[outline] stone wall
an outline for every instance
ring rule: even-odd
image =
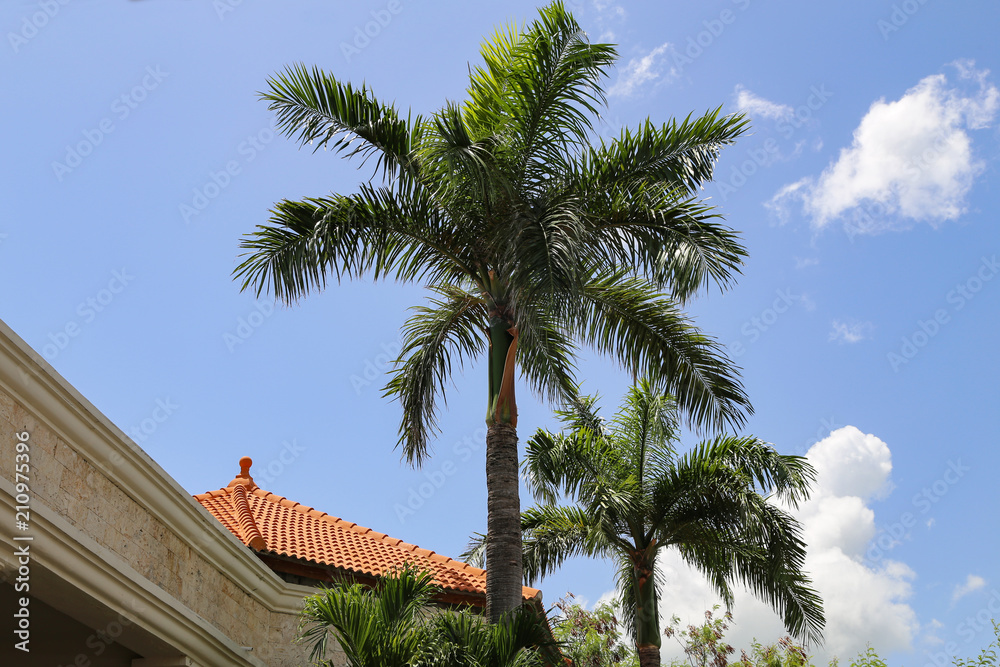
[[[197,548],[200,541],[219,538],[201,530],[192,535],[177,535],[140,502],[130,496],[113,481],[115,461],[90,461],[80,455],[72,443],[66,442],[0,387],[0,439],[4,451],[11,451],[7,444],[15,442],[15,432],[30,432],[32,473],[30,486],[33,506],[43,504],[104,547],[120,557],[146,578],[241,646],[253,646],[252,656],[272,667],[290,667],[307,664],[308,652],[305,646],[294,644],[298,618],[293,614],[272,611],[199,554]],[[0,476],[14,480],[14,456],[0,456]],[[37,542],[33,548],[44,558],[45,545]],[[142,612],[138,610],[137,621],[141,626]]]

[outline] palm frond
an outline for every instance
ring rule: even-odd
[[[599,191],[642,184],[666,184],[672,187],[679,185],[692,195],[706,182],[712,180],[715,166],[721,149],[732,144],[749,129],[749,121],[741,114],[722,116],[720,107],[696,118],[689,115],[682,122],[673,121],[657,126],[647,119],[638,129],[623,128],[620,136],[613,141],[605,142],[584,152],[578,163],[577,170],[579,180],[586,188]]]
[[[259,226],[241,242],[243,260],[234,271],[235,278],[242,279],[242,289],[252,289],[259,295],[267,290],[281,301],[293,302],[311,292],[324,290],[329,273],[337,279],[359,277],[371,272],[376,279],[390,275],[404,282],[426,279],[431,281],[452,280],[472,272],[466,264],[468,248],[456,242],[454,229],[421,188],[403,183],[395,189],[364,186],[354,195],[280,202],[275,207],[268,225]]]
[[[356,89],[349,83],[343,83],[317,67],[310,68],[298,63],[267,79],[269,90],[260,94],[261,99],[269,102],[269,109],[276,113],[278,130],[303,145],[313,144],[315,150],[328,147],[349,157],[360,155],[363,161],[377,154],[377,171],[381,169],[384,177],[394,175],[401,169],[414,175],[419,171],[412,151],[422,123],[421,117],[402,119],[393,106],[380,103],[366,86]]]
[[[522,376],[537,395],[546,400],[554,402],[572,402],[578,393],[575,379],[577,347],[570,336],[557,324],[546,310],[535,305],[526,304],[518,309],[516,325],[519,331],[518,350],[518,360]]]
[[[580,507],[544,505],[522,512],[524,582],[529,585],[552,574],[566,559],[578,555],[600,557],[608,553],[609,545],[601,529],[600,520]]]
[[[669,302],[642,280],[613,273],[597,276],[582,289],[580,304],[570,304],[569,320],[581,338],[597,350],[617,360],[636,375],[649,377],[663,390],[673,396],[688,422],[696,428],[720,430],[727,425],[741,426],[752,409],[738,377],[737,369],[725,356],[722,348],[716,341],[700,332]]]
[[[728,289],[739,274],[747,253],[736,232],[717,222],[722,217],[701,200],[679,195],[674,187],[641,184],[625,189],[612,189],[591,193],[586,200],[586,208],[590,217],[588,243],[593,261],[600,265],[628,271],[646,278],[658,289],[666,290],[672,298],[684,302],[714,282],[722,290]]]
[[[400,355],[400,364],[392,373],[392,377],[386,386],[384,395],[399,401],[403,410],[398,446],[402,448],[404,457],[410,465],[420,465],[428,454],[429,440],[437,425],[437,399],[444,399],[444,386],[452,376],[454,355],[459,368],[469,359],[485,351],[486,341],[483,331],[487,318],[486,307],[480,298],[460,288],[448,285],[436,285],[431,288],[440,297],[429,299],[430,305],[414,307],[414,313],[403,327],[403,345]]]

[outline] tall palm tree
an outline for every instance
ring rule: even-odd
[[[731,584],[742,583],[781,614],[789,633],[819,641],[824,623],[822,604],[803,571],[805,548],[799,523],[770,499],[792,508],[807,497],[816,473],[804,458],[778,454],[773,447],[753,437],[722,436],[703,442],[680,456],[673,447],[677,437],[676,405],[645,381],[631,388],[619,413],[608,423],[598,417],[594,398],[580,399],[573,409],[559,413],[569,429],[557,435],[541,429],[529,440],[524,466],[532,490],[540,505],[523,512],[524,566],[527,581],[548,575],[572,555],[610,558],[617,564],[621,606],[634,638],[642,667],[660,664],[660,631],[657,607],[663,584],[657,581],[656,559],[663,549],[676,549],[683,559],[706,576],[728,607],[733,599]],[[567,494],[572,504],[556,505],[561,494]]]
[[[276,113],[279,130],[300,143],[375,162],[382,183],[362,182],[355,193],[276,203],[269,222],[243,238],[244,259],[234,272],[243,287],[290,303],[326,286],[327,280],[369,276],[425,284],[432,294],[427,305],[417,307],[404,328],[404,346],[385,392],[402,406],[399,443],[408,462],[418,466],[427,456],[451,367],[485,356],[487,363],[488,606],[490,619],[521,604],[521,549],[519,525],[516,370],[537,394],[548,400],[568,400],[575,394],[575,361],[579,342],[613,358],[630,372],[660,377],[693,423],[708,429],[740,424],[751,409],[735,368],[715,341],[699,332],[679,310],[684,301],[711,283],[727,289],[746,254],[737,237],[695,193],[711,177],[719,151],[746,131],[745,119],[712,111],[700,117],[624,130],[617,139],[592,145],[593,122],[606,100],[601,84],[617,56],[613,45],[591,43],[561,2],[553,2],[528,26],[501,28],[482,48],[483,64],[471,69],[467,101],[447,103],[430,117],[407,114],[322,70],[297,64],[270,78],[262,96]]]

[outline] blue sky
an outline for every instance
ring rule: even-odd
[[[445,554],[457,555],[486,521],[483,453],[484,367],[472,366],[454,380],[434,457],[421,472],[404,467],[394,449],[400,410],[379,394],[408,308],[424,299],[421,287],[358,282],[334,287],[289,309],[253,299],[232,281],[240,237],[264,221],[275,200],[350,191],[370,174],[333,155],[303,151],[273,132],[269,112],[256,96],[268,76],[294,61],[318,65],[344,79],[367,82],[382,99],[425,114],[462,95],[481,40],[500,22],[533,18],[535,4],[290,1],[265,5],[241,1],[11,0],[0,7],[4,143],[0,229],[0,317],[193,494],[224,486],[237,471],[239,456],[251,455],[258,483],[269,490]],[[787,452],[808,453],[821,473],[814,500],[799,512],[811,544],[809,566],[826,601],[830,623],[825,654],[849,659],[869,642],[898,664],[922,665],[977,651],[992,638],[980,622],[1000,609],[998,502],[992,473],[998,466],[997,388],[1000,236],[997,232],[998,94],[997,4],[923,0],[827,3],[757,2],[640,3],[580,0],[570,6],[592,39],[617,43],[622,58],[607,83],[612,96],[598,132],[607,137],[648,117],[657,123],[718,107],[749,113],[754,132],[723,153],[715,181],[704,192],[743,237],[751,255],[735,289],[707,293],[689,307],[700,326],[720,339],[740,366],[755,412],[746,430]],[[541,584],[549,604],[570,590],[593,603],[613,588],[613,572],[606,563],[578,561]],[[696,620],[714,600],[696,576],[667,556],[664,612]],[[609,361],[592,357],[583,367],[584,388],[604,396],[605,413],[613,412],[628,381]],[[733,644],[778,637],[779,625],[758,604],[738,598]],[[552,422],[550,409],[521,389],[520,439]]]

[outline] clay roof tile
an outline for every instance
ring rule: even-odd
[[[357,524],[344,520],[261,489],[254,484],[249,472],[252,463],[248,456],[240,460],[241,473],[225,488],[194,496],[214,517],[242,541],[252,548],[318,564],[331,566],[370,576],[381,576],[407,563],[433,573],[436,583],[446,590],[485,595],[485,571]],[[523,586],[523,596],[528,599],[538,597],[538,589]]]

